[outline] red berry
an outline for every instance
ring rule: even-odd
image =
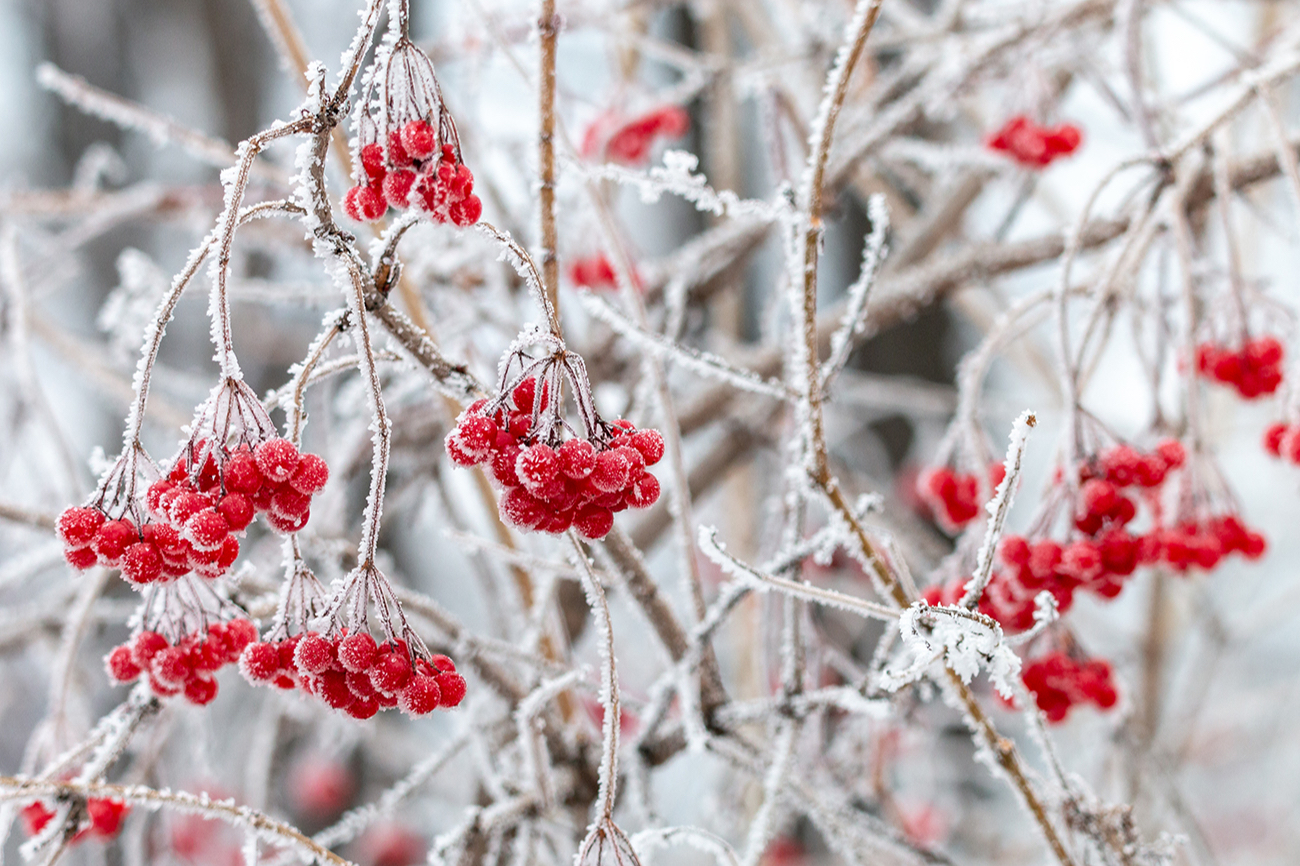
[[[625,454],[621,449],[605,450],[597,455],[594,468],[588,480],[597,489],[603,492],[610,493],[622,490],[627,483],[630,466]]]
[[[359,720],[363,720],[371,718],[376,715],[380,707],[380,703],[377,697],[372,696],[370,697],[355,697],[353,701],[347,706],[346,711],[351,717]]]
[[[631,434],[631,446],[642,454],[646,465],[654,465],[662,459],[666,447],[662,436],[657,430],[649,429],[643,429]]]
[[[148,542],[138,542],[128,547],[121,565],[122,576],[128,581],[138,584],[146,584],[156,581],[161,577],[163,568],[162,558],[155,546]]]
[[[260,642],[247,645],[240,658],[240,670],[247,679],[254,682],[267,682],[275,678],[281,667],[279,656],[277,649],[273,644]]]
[[[254,457],[258,469],[264,480],[277,484],[288,480],[296,469],[300,459],[299,451],[290,440],[280,438],[273,438],[261,442],[254,451]]]
[[[184,523],[184,536],[197,550],[209,550],[220,549],[230,531],[230,525],[216,508],[205,508],[191,515]]]
[[[363,170],[372,183],[381,182],[386,172],[383,149],[379,143],[371,143],[362,148],[360,154]]]
[[[141,669],[149,667],[154,656],[160,651],[168,647],[168,641],[162,635],[152,631],[142,631],[136,635],[131,644],[132,658]]]
[[[93,548],[88,547],[64,549],[64,558],[72,567],[83,570],[98,564],[99,558]]]
[[[511,524],[522,529],[536,528],[546,514],[546,505],[521,488],[516,487],[509,490],[502,496],[499,505],[501,515]]]
[[[187,680],[184,684],[183,692],[185,696],[191,703],[201,706],[209,704],[215,697],[219,688],[216,680],[209,676],[196,675]]]
[[[382,183],[383,195],[390,204],[399,209],[407,207],[417,177],[415,172],[407,169],[398,169],[387,174]]]
[[[275,531],[286,535],[301,531],[309,521],[310,513],[306,512],[298,516],[267,513],[267,522]]]
[[[329,470],[325,460],[316,454],[303,453],[289,481],[293,489],[303,494],[311,495],[323,489],[329,478]]]
[[[188,490],[178,493],[171,501],[168,510],[168,516],[175,525],[182,526],[193,516],[206,508],[210,505],[208,498],[202,494]]]
[[[345,670],[355,672],[367,671],[373,663],[378,650],[376,643],[372,636],[366,632],[357,632],[346,637],[341,641],[338,650],[338,659]]]
[[[465,199],[449,207],[449,217],[451,222],[462,228],[470,226],[478,222],[482,214],[482,202],[478,196],[470,194]]]
[[[370,669],[370,680],[376,691],[392,695],[400,691],[410,677],[411,671],[410,663],[404,651],[395,652],[390,649],[379,656]]]
[[[327,670],[319,676],[317,694],[327,705],[334,709],[345,709],[356,700],[352,693],[347,686],[345,674],[341,671]]]
[[[216,509],[225,521],[229,532],[238,532],[244,530],[251,522],[254,516],[254,508],[249,498],[243,494],[232,492],[222,497]]]
[[[453,670],[439,673],[436,677],[441,695],[440,700],[440,706],[450,708],[458,706],[466,695],[466,680]]]
[[[521,412],[532,413],[536,387],[536,380],[528,377],[515,387],[512,393],[512,397],[515,407]]]
[[[224,473],[224,482],[227,490],[250,496],[256,493],[263,483],[262,475],[252,454],[246,450],[241,450],[232,456],[226,463]]]
[[[276,492],[271,501],[270,511],[271,515],[287,518],[296,518],[310,510],[311,500],[310,495],[298,491],[287,485]]]
[[[537,443],[522,450],[516,460],[516,473],[520,481],[529,492],[535,495],[558,475],[560,467],[560,460],[556,452],[546,444]]]
[[[435,677],[422,674],[417,674],[411,677],[400,693],[398,706],[404,712],[413,716],[419,716],[427,714],[437,708],[441,695],[439,684]]]
[[[660,494],[660,484],[657,478],[648,472],[644,472],[629,486],[627,494],[627,502],[629,506],[636,508],[647,508],[656,502]]]
[[[336,660],[334,647],[330,640],[314,632],[310,632],[303,636],[295,648],[294,657],[295,663],[299,671],[305,674],[319,674],[333,667]]]
[[[57,534],[68,548],[84,548],[91,544],[104,521],[104,514],[97,509],[85,507],[68,507],[60,514],[56,526]]]
[[[558,450],[560,471],[569,478],[579,480],[587,478],[595,468],[596,458],[596,451],[590,442],[584,439],[569,439],[563,443]]]
[[[94,835],[104,838],[111,838],[118,833],[123,818],[131,808],[124,802],[107,798],[88,798],[87,803],[87,812],[91,821],[91,831]]]
[[[603,538],[613,527],[613,514],[609,509],[590,504],[582,507],[574,517],[573,525],[583,537],[593,540]]]
[[[166,686],[176,688],[181,687],[192,674],[192,668],[186,653],[181,648],[172,646],[165,648],[156,653],[150,663],[150,669],[152,677]]]
[[[96,532],[92,545],[102,564],[112,566],[119,564],[128,547],[139,540],[139,535],[130,520],[118,519],[104,522]]]
[[[406,152],[416,159],[424,159],[432,155],[437,148],[436,134],[431,125],[423,120],[412,120],[401,129],[401,142]]]
[[[141,675],[141,667],[135,662],[130,646],[122,645],[113,649],[106,658],[106,667],[113,680],[119,683],[132,682]]]
[[[54,817],[56,813],[47,808],[42,802],[36,801],[23,808],[21,812],[25,830],[28,836],[37,836]]]

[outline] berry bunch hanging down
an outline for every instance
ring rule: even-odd
[[[1232,387],[1245,399],[1253,399],[1274,393],[1282,381],[1283,346],[1277,338],[1268,335],[1244,340],[1240,348],[1235,350],[1223,345],[1207,342],[1197,345],[1196,362],[1198,373],[1204,377]]]
[[[466,681],[456,670],[454,662],[445,655],[433,655],[428,658],[413,654],[406,640],[378,644],[368,632],[340,633],[330,638],[313,631],[286,638],[250,644],[240,660],[241,671],[250,682],[288,690],[297,689],[357,719],[370,719],[381,709],[396,707],[411,716],[423,716],[439,708],[457,707],[466,693]]]
[[[113,649],[104,661],[112,679],[120,683],[132,682],[144,675],[155,695],[166,697],[180,693],[193,704],[204,705],[211,702],[217,694],[218,685],[213,675],[224,666],[236,663],[247,646],[258,638],[256,628],[249,619],[237,618],[225,623],[212,623],[203,635],[189,633],[173,644],[159,632],[141,630],[128,642]]]
[[[477,401],[461,414],[444,444],[451,460],[461,467],[486,466],[492,479],[504,490],[498,507],[503,518],[517,528],[559,534],[573,527],[586,539],[601,539],[612,529],[614,514],[629,508],[648,508],[660,495],[659,481],[646,469],[662,459],[665,441],[656,429],[637,429],[625,419],[608,425],[595,411],[583,362],[577,355],[562,350],[537,360],[518,354],[523,371],[509,380],[510,362],[505,365],[500,393],[494,399]],[[583,433],[579,436],[563,419],[562,383],[567,379],[582,417]]]
[[[1018,115],[1011,118],[996,132],[987,138],[986,143],[990,149],[1007,154],[1020,164],[1032,168],[1045,168],[1060,157],[1072,154],[1081,145],[1082,135],[1078,127],[1071,124],[1062,124],[1054,128],[1042,126],[1024,115]]]
[[[225,575],[240,553],[239,536],[260,512],[274,531],[288,533],[300,531],[309,520],[312,496],[323,488],[328,479],[328,466],[320,456],[300,453],[292,442],[274,435],[274,428],[259,402],[241,385],[222,389],[211,406],[222,406],[207,420],[201,406],[199,429],[209,429],[211,436],[196,435],[179,451],[167,475],[149,484],[142,503],[128,500],[117,518],[106,513],[107,492],[104,485],[86,506],[67,508],[60,516],[57,527],[68,562],[82,569],[96,564],[120,568],[123,578],[138,586],[170,581],[190,573],[213,580]],[[213,418],[229,418],[231,407],[256,420],[232,430],[228,425],[219,439]]]
[[[354,173],[357,183],[346,192],[343,205],[350,218],[371,223],[383,217],[389,207],[426,213],[433,221],[465,227],[477,222],[482,212],[482,201],[473,193],[474,175],[464,163],[455,124],[444,103],[430,58],[404,34],[390,47],[381,47],[381,56],[369,73],[368,87],[357,108]]]
[[[987,476],[987,487],[981,488],[980,479],[978,475],[957,472],[948,464],[932,467],[922,471],[917,480],[917,493],[930,508],[933,515],[946,531],[955,532],[963,528],[978,516],[982,504],[991,498],[992,493],[1005,476],[1005,467],[1000,463],[990,464]]]
[[[1073,706],[1091,703],[1103,711],[1116,706],[1118,696],[1110,663],[1100,659],[1081,660],[1058,650],[1025,663],[1022,674],[1023,681],[1049,722],[1056,723],[1063,722]]]

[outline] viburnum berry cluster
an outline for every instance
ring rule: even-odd
[[[105,659],[107,670],[114,681],[121,683],[132,682],[144,676],[154,694],[165,697],[181,694],[194,705],[205,705],[215,698],[219,688],[214,674],[224,666],[236,663],[247,646],[257,639],[257,629],[250,620],[238,618],[225,623],[214,623],[208,626],[205,634],[186,634],[174,643],[158,632],[145,630],[139,632],[128,642],[114,648]]]
[[[1005,477],[1005,468],[1000,462],[989,466],[987,477],[987,487],[981,488],[980,479],[977,475],[958,472],[948,465],[931,467],[923,471],[917,479],[917,493],[930,508],[937,521],[948,531],[954,532],[964,527],[979,514],[980,506],[990,498],[992,492]]]
[[[112,798],[93,798],[86,799],[86,814],[89,822],[72,837],[71,842],[75,844],[89,838],[105,840],[113,838],[118,834],[123,820],[130,810],[130,806],[126,803]],[[39,799],[20,810],[25,833],[33,837],[39,835],[58,813]]]
[[[60,515],[57,526],[69,563],[83,569],[96,564],[120,568],[123,578],[136,585],[172,580],[192,572],[211,580],[225,575],[241,549],[237,537],[260,512],[275,531],[289,534],[303,528],[309,519],[312,496],[321,490],[329,478],[328,465],[317,454],[301,454],[291,441],[278,437],[260,441],[254,449],[245,444],[216,451],[202,438],[182,450],[166,477],[153,481],[145,495],[147,521],[137,522],[125,515],[111,520],[93,499],[91,505],[68,508]]]
[[[1037,705],[1049,722],[1056,723],[1064,721],[1072,707],[1090,702],[1103,711],[1116,706],[1118,696],[1110,663],[1100,659],[1081,660],[1063,652],[1057,651],[1026,662],[1022,674],[1023,682],[1034,696]]]
[[[1232,387],[1245,399],[1252,399],[1274,393],[1282,382],[1282,365],[1284,354],[1282,342],[1270,335],[1244,339],[1241,348],[1236,350],[1210,342],[1198,344],[1196,351],[1196,370],[1204,377]]]
[[[676,105],[667,105],[652,110],[631,119],[612,111],[602,115],[588,127],[584,135],[581,151],[586,158],[597,158],[631,166],[644,164],[657,140],[665,139],[679,139],[690,130],[690,116],[684,109]]]
[[[1016,115],[1008,120],[998,131],[987,138],[986,143],[990,149],[1007,154],[1023,166],[1038,168],[1046,167],[1058,158],[1072,154],[1081,145],[1082,135],[1077,125],[1063,124],[1056,127],[1045,127],[1024,115]]]
[[[459,705],[466,692],[466,683],[449,657],[438,654],[426,659],[400,639],[378,644],[367,631],[325,636],[314,631],[248,645],[240,660],[240,670],[251,683],[298,690],[315,697],[332,709],[340,710],[357,719],[370,719],[380,710],[395,707],[412,716],[425,715],[440,707],[449,709]]]
[[[398,210],[412,209],[428,215],[433,221],[465,227],[476,223],[482,214],[482,201],[473,193],[474,175],[464,163],[454,123],[443,101],[430,58],[404,34],[372,68],[367,94],[358,102],[356,152],[353,159],[356,184],[345,193],[343,208],[355,221],[372,222],[382,218],[390,206]]]
[[[488,466],[491,478],[504,489],[499,505],[501,516],[518,528],[559,534],[573,527],[587,539],[601,539],[613,528],[613,515],[627,508],[647,508],[659,498],[660,482],[647,470],[663,457],[664,441],[658,430],[637,428],[625,419],[608,425],[596,418],[586,438],[562,438],[562,423],[537,423],[548,414],[558,417],[550,400],[551,382],[544,381],[538,395],[537,377],[524,378],[509,393],[509,399],[479,400],[462,413],[444,445],[451,460],[461,467]]]

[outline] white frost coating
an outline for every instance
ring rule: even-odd
[[[776,812],[790,767],[796,741],[801,726],[797,720],[785,719],[779,722],[773,745],[774,754],[764,778],[764,799],[749,826],[741,866],[757,866],[774,831]]]
[[[759,572],[726,552],[725,546],[716,540],[717,529],[710,526],[701,526],[698,533],[698,543],[702,552],[725,572],[749,587],[761,592],[767,592],[775,589],[791,596],[863,616],[892,622],[899,616],[897,609],[835,591]]]
[[[38,84],[86,114],[128,130],[136,131],[144,135],[157,147],[175,143],[203,162],[219,168],[229,166],[235,159],[235,152],[229,143],[209,136],[185,126],[171,117],[153,111],[119,96],[98,89],[79,76],[69,74],[51,63],[46,62],[38,66],[35,77]]]
[[[771,202],[753,199],[743,199],[731,190],[713,190],[704,175],[696,173],[699,165],[699,159],[695,154],[678,150],[667,150],[663,156],[663,167],[655,166],[644,172],[635,171],[610,163],[587,167],[583,166],[578,169],[590,178],[612,180],[621,184],[638,188],[642,201],[649,204],[657,202],[664,193],[674,194],[694,204],[698,210],[718,216],[737,218],[754,218],[773,223],[789,216],[789,207],[779,198]]]
[[[738,866],[739,862],[733,849],[725,840],[706,831],[692,826],[680,826],[679,827],[651,828],[635,834],[628,840],[641,860],[647,863],[655,862],[655,854],[660,850],[676,844],[684,844],[714,858],[716,862],[733,866]]]
[[[1027,409],[1014,422],[1004,463],[1004,477],[998,486],[992,500],[985,506],[990,518],[983,541],[977,555],[975,573],[965,587],[965,592],[959,604],[969,610],[974,610],[991,577],[994,555],[1004,527],[1006,518],[1011,508],[1021,472],[1023,456],[1030,429],[1037,424],[1035,413]]]
[[[933,663],[941,660],[967,684],[982,669],[986,669],[993,684],[1004,697],[1012,698],[1021,660],[1005,642],[1000,624],[990,618],[955,607],[931,606],[919,601],[904,611],[899,619],[899,629],[902,636],[902,652],[881,672],[880,683],[883,688],[895,690],[918,679]]]
[[[864,332],[867,324],[866,313],[871,290],[888,251],[886,240],[890,224],[884,195],[877,193],[869,197],[867,211],[872,224],[872,230],[865,241],[859,278],[846,290],[846,300],[842,323],[831,336],[829,356],[822,366],[820,386],[824,391],[847,362],[855,339]]]
[[[716,355],[676,343],[658,334],[642,329],[621,315],[603,299],[584,289],[577,292],[579,299],[590,314],[633,342],[663,358],[671,358],[686,368],[707,377],[725,382],[743,390],[783,400],[793,399],[795,395],[781,381],[765,379],[755,373],[735,367]]]

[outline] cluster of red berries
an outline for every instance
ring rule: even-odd
[[[1026,116],[1018,115],[1008,120],[1000,130],[987,138],[986,143],[990,149],[1008,154],[1020,164],[1031,167],[1045,167],[1058,158],[1073,153],[1080,145],[1082,136],[1078,127],[1071,124],[1063,124],[1054,128],[1043,127]]]
[[[57,525],[67,561],[79,569],[97,564],[120,568],[125,579],[138,585],[171,580],[192,572],[208,578],[223,577],[238,556],[240,547],[236,534],[247,528],[256,513],[263,513],[273,529],[287,534],[300,530],[308,521],[312,495],[321,490],[329,477],[326,462],[316,454],[303,454],[287,439],[271,438],[252,449],[243,444],[220,463],[211,452],[195,472],[184,454],[178,458],[167,477],[150,484],[145,499],[150,521],[138,527],[128,516],[110,520],[98,507],[70,507],[60,515]],[[202,454],[202,441],[193,450]]]
[[[349,189],[344,198],[344,209],[354,220],[368,222],[379,220],[390,206],[400,210],[410,207],[425,212],[435,221],[465,227],[477,222],[482,212],[482,202],[473,192],[474,177],[470,169],[459,160],[454,145],[446,144],[439,148],[435,129],[427,121],[417,119],[409,122],[389,134],[386,145],[376,142],[364,145],[359,154],[365,181]]]
[[[1266,451],[1273,456],[1289,460],[1293,463],[1300,465],[1300,425],[1294,425],[1283,422],[1277,422],[1266,428],[1263,440],[1263,444]]]
[[[581,150],[584,156],[591,158],[599,157],[625,165],[638,165],[644,163],[657,139],[678,139],[690,129],[690,117],[684,109],[676,105],[667,105],[651,111],[627,121],[621,121],[615,113],[606,113],[586,130]]]
[[[928,468],[921,473],[917,481],[917,493],[928,506],[939,523],[950,531],[957,531],[978,516],[982,502],[979,479],[975,474],[956,473],[949,465]],[[991,464],[988,471],[989,491],[995,489],[1005,476],[1005,466],[999,463]]]
[[[454,662],[443,654],[430,658],[412,657],[405,640],[379,645],[366,631],[329,637],[312,631],[277,641],[251,643],[240,658],[240,669],[249,682],[287,689],[296,688],[357,719],[370,719],[381,709],[397,707],[413,717],[428,714],[438,707],[451,708],[459,705],[467,690],[464,678],[457,673]]]
[[[574,260],[570,266],[569,275],[572,282],[577,285],[592,289],[609,289],[616,286],[616,275],[613,267],[604,254],[598,254],[593,256]]]
[[[1274,393],[1282,381],[1283,345],[1272,335],[1246,339],[1238,351],[1209,342],[1198,345],[1196,351],[1196,363],[1198,371],[1201,375],[1226,385],[1234,387],[1243,398],[1250,399]]]
[[[119,683],[133,682],[143,675],[147,677],[153,693],[165,697],[183,693],[187,700],[196,705],[206,705],[216,697],[218,686],[213,674],[225,665],[236,663],[247,646],[257,638],[257,629],[248,619],[234,619],[227,623],[216,623],[209,626],[205,635],[187,634],[173,646],[163,635],[153,631],[141,631],[129,642],[113,649],[104,660],[110,676]]]
[[[71,841],[77,843],[88,837],[108,839],[117,835],[124,817],[131,810],[127,803],[109,798],[88,798],[86,802],[86,810],[89,820],[89,824],[77,832]],[[36,801],[21,809],[21,816],[27,835],[33,837],[41,833],[57,813],[40,801]]]
[[[1248,559],[1257,559],[1265,553],[1267,542],[1263,535],[1250,529],[1234,514],[1213,516],[1204,520],[1183,522],[1171,528],[1156,530],[1151,535],[1158,543],[1161,559],[1177,572],[1184,573],[1194,566],[1207,570],[1215,568],[1223,558],[1232,553],[1239,553]]]
[[[1064,720],[1074,705],[1090,702],[1103,710],[1112,708],[1118,701],[1111,665],[1107,661],[1098,659],[1079,661],[1062,652],[1055,652],[1027,662],[1023,670],[1022,679],[1028,689],[1033,693],[1039,709],[1043,711],[1049,722],[1058,723]]]
[[[660,491],[659,481],[646,469],[662,459],[665,443],[660,433],[652,429],[638,430],[625,419],[613,424],[614,435],[607,441],[596,442],[574,437],[554,447],[541,441],[529,442],[537,380],[527,378],[512,391],[513,408],[502,407],[490,416],[483,413],[487,401],[479,400],[462,414],[455,429],[445,439],[446,451],[453,462],[465,468],[488,463],[493,478],[505,489],[499,504],[501,516],[518,528],[559,534],[573,527],[587,539],[601,539],[613,528],[613,514],[629,507],[645,508],[657,501]],[[546,409],[547,393],[543,387],[540,410]]]

